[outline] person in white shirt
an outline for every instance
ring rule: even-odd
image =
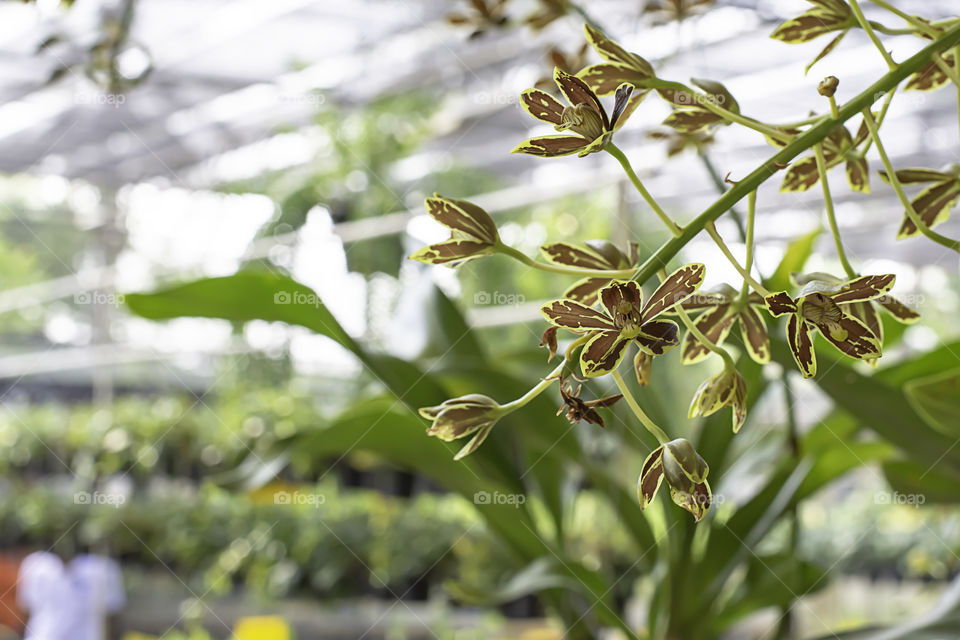
[[[119,565],[110,558],[91,554],[80,554],[65,563],[56,555],[48,552],[36,552],[25,557],[20,567],[17,596],[20,606],[29,614],[24,640],[112,640],[115,636],[115,618],[126,602]]]

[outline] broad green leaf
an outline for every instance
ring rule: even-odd
[[[952,437],[957,436],[960,429],[960,367],[932,376],[911,380],[904,385],[904,391],[914,410],[932,427]]]
[[[430,346],[429,353],[438,357],[443,361],[448,359],[453,360],[483,360],[485,355],[484,350],[476,335],[469,326],[457,305],[438,288],[434,288],[427,311],[430,324]]]
[[[303,326],[317,333],[328,336],[352,352],[357,350],[356,342],[346,333],[312,289],[290,278],[264,271],[243,271],[230,276],[204,279],[164,288],[151,293],[129,293],[124,296],[126,305],[133,313],[149,319],[164,320],[187,316],[228,319],[237,322],[256,320],[278,321]]]
[[[899,460],[884,463],[883,467],[884,473],[892,489],[899,494],[907,496],[922,496],[924,504],[930,503],[953,504],[960,502],[960,492],[957,487],[960,482],[960,475],[954,475],[943,472],[936,467],[931,467],[907,460]]]
[[[479,605],[498,605],[551,588],[562,588],[577,591],[579,584],[559,569],[557,560],[551,556],[537,559],[512,577],[506,582],[490,589],[483,590],[451,581],[445,585],[454,597],[462,601]]]
[[[853,415],[862,426],[870,428],[888,441],[906,452],[916,461],[930,465],[942,465],[943,472],[954,471],[960,473],[960,452],[956,452],[953,444],[955,439],[927,426],[911,407],[902,390],[883,381],[880,376],[865,376],[841,362],[825,347],[818,355],[824,361],[815,380],[822,390],[832,399],[836,406]],[[793,367],[793,359],[783,339],[774,336],[772,343],[774,359],[787,367]]]

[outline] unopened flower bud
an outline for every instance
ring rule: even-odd
[[[461,458],[476,450],[486,437],[491,429],[503,414],[502,407],[494,400],[482,394],[471,394],[447,400],[438,406],[419,408],[419,415],[433,422],[427,430],[427,434],[445,441],[452,441],[476,433],[473,439],[456,455],[455,459]]]
[[[738,432],[746,419],[746,384],[741,375],[734,368],[725,368],[721,372],[703,382],[696,391],[690,407],[688,417],[692,418],[698,415],[705,417],[711,415],[727,405],[733,409],[733,432]]]
[[[827,76],[818,84],[818,91],[821,96],[828,97],[833,97],[839,84],[839,79],[834,76]]]

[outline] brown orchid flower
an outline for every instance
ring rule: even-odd
[[[657,25],[666,24],[670,22],[679,22],[704,13],[714,4],[715,0],[649,0],[642,10],[642,14],[648,16],[652,24]]]
[[[675,322],[657,318],[694,293],[703,281],[704,265],[693,263],[680,268],[666,278],[644,304],[639,285],[634,281],[615,281],[600,291],[600,300],[606,314],[574,300],[567,299],[557,300],[543,306],[540,310],[551,324],[579,333],[587,333],[590,337],[582,349],[580,358],[582,374],[587,377],[594,377],[610,373],[618,366],[631,342],[650,355],[660,355],[679,343],[678,337],[679,329]]]
[[[724,125],[728,124],[724,117],[707,108],[703,103],[708,101],[731,112],[739,114],[740,110],[739,104],[728,89],[721,82],[695,78],[690,81],[703,91],[703,94],[695,94],[683,89],[671,88],[658,88],[657,93],[673,107],[673,112],[661,123],[683,133],[691,133],[704,131],[714,125]]]
[[[896,171],[896,176],[899,182],[904,184],[917,183],[931,183],[925,188],[911,200],[911,206],[927,227],[932,228],[947,220],[960,195],[960,165],[953,164],[940,171],[922,168],[910,168]],[[912,237],[917,235],[921,232],[905,213],[897,235],[897,239]],[[885,171],[879,171],[880,177],[889,184],[889,177]]]
[[[709,472],[708,465],[687,440],[680,438],[662,445],[653,451],[645,460],[638,481],[638,495],[641,509],[645,509],[653,500],[662,482],[665,478],[674,503],[691,513],[698,522],[708,511],[712,501],[712,492],[706,479]]]
[[[689,148],[702,155],[707,148],[714,143],[714,137],[710,132],[701,130],[690,133],[680,131],[676,129],[664,127],[660,129],[655,129],[648,132],[647,137],[653,140],[666,142],[667,147],[666,151],[669,158],[678,155]]]
[[[504,9],[508,0],[469,0],[470,9],[469,13],[452,12],[446,15],[446,20],[450,25],[472,27],[473,29],[469,37],[473,39],[483,35],[488,29],[503,27],[509,21]]]
[[[889,294],[885,294],[872,300],[840,304],[841,309],[866,325],[877,339],[882,348],[884,336],[883,324],[876,308],[882,309],[900,323],[905,324],[913,324],[921,317],[918,313]],[[818,272],[807,274],[791,274],[791,280],[798,286],[803,286],[812,281],[817,281],[830,284],[834,286],[842,286],[844,281],[830,274]],[[877,359],[866,361],[876,367]]]
[[[624,270],[636,267],[639,262],[639,251],[637,243],[630,243],[629,256],[625,254],[612,243],[605,240],[589,240],[582,246],[561,242],[541,246],[540,250],[546,260],[554,264],[594,270]],[[599,290],[611,282],[612,278],[596,277],[588,277],[574,283],[563,293],[563,297],[575,300],[589,306],[596,303]]]
[[[869,169],[867,161],[858,147],[868,139],[869,131],[862,124],[854,138],[844,126],[838,126],[823,140],[823,152],[825,165],[828,171],[845,162],[847,182],[853,191],[869,194]],[[820,178],[816,157],[811,154],[796,161],[787,170],[780,188],[780,192],[804,192],[817,184]],[[777,146],[784,146],[783,142],[766,138]],[[792,135],[796,131],[787,131]]]
[[[843,309],[842,305],[872,300],[884,296],[895,283],[894,274],[862,276],[838,285],[813,279],[805,285],[796,299],[783,292],[766,297],[765,303],[768,310],[774,317],[790,313],[787,325],[787,339],[794,357],[804,377],[813,377],[816,372],[816,358],[810,333],[815,328],[842,353],[852,358],[870,361],[881,356],[881,346],[879,340],[866,324]]]
[[[566,53],[557,47],[551,47],[547,52],[546,57],[550,62],[552,68],[558,68],[567,73],[572,75],[576,75],[578,71],[586,66],[586,59],[589,48],[589,44],[585,42],[582,46],[570,53]],[[546,75],[538,79],[534,86],[535,88],[547,91],[551,91],[556,86],[552,75]]]
[[[602,150],[612,138],[613,134],[626,119],[625,111],[633,90],[632,85],[624,84],[617,89],[613,111],[609,116],[597,96],[582,80],[557,68],[554,72],[554,78],[561,92],[569,102],[569,106],[564,106],[549,94],[538,89],[528,89],[521,94],[521,104],[526,111],[539,120],[553,125],[557,131],[569,132],[574,135],[554,135],[531,138],[518,145],[512,152],[545,157],[565,156],[576,152],[581,157]]]
[[[583,420],[601,427],[606,427],[603,419],[595,409],[597,407],[610,407],[622,398],[622,393],[589,401],[582,400],[579,396],[583,385],[579,385],[575,391],[565,380],[561,378],[559,387],[563,403],[558,411],[557,416],[564,412],[566,418],[571,424],[575,424]]]
[[[711,342],[719,346],[723,344],[735,324],[739,323],[741,336],[751,358],[759,364],[764,364],[770,361],[770,343],[763,317],[756,309],[764,307],[764,299],[758,294],[751,292],[745,300],[740,299],[736,290],[728,284],[723,284],[707,292],[699,293],[689,298],[681,305],[684,310],[704,310],[696,319],[694,324]],[[688,332],[684,339],[682,347],[682,364],[692,364],[702,361],[710,354],[710,350],[697,339],[693,334]]]
[[[498,229],[492,219],[482,208],[469,202],[434,194],[434,197],[426,199],[426,209],[428,214],[438,222],[451,230],[451,236],[449,240],[424,247],[413,254],[409,258],[428,264],[440,264],[456,267],[471,259],[493,254],[499,241]]]
[[[586,38],[594,49],[606,61],[585,68],[576,75],[598,95],[611,95],[624,83],[632,85],[637,89],[636,103],[640,101],[656,79],[654,70],[650,63],[637,54],[626,51],[623,47],[598,30],[589,25],[585,25]]]

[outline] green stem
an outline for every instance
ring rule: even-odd
[[[649,192],[644,186],[634,171],[629,161],[625,155],[613,142],[609,142],[605,148],[608,153],[618,160],[631,182],[643,198],[668,228],[675,237],[679,237],[682,233],[682,228],[670,218],[668,214],[664,211]]]
[[[838,257],[845,272],[848,277],[852,278],[856,277],[856,272],[854,271],[847,258],[836,219],[834,208],[828,181],[827,169],[821,142],[814,146],[815,155],[819,176],[819,180],[822,186],[826,214]]]
[[[639,405],[617,369],[612,370],[612,376],[616,384],[630,408],[646,429],[657,439],[660,444],[664,444],[670,441],[669,436],[649,418]]]
[[[706,230],[728,260],[740,274],[749,285],[764,296],[770,295],[770,292],[761,284],[755,280],[743,266],[741,266],[721,237],[715,227],[713,221],[709,221],[705,225]]]
[[[655,89],[669,89],[686,93],[694,97],[697,106],[706,109],[732,123],[736,123],[759,132],[784,143],[790,142],[790,137],[777,129],[754,119],[728,110],[714,102],[711,96],[694,90],[679,82],[658,79],[650,83]]]
[[[954,64],[960,66],[960,46],[956,46],[953,50],[954,58]],[[958,119],[960,119],[960,85],[957,85],[956,92],[957,90]]]
[[[757,194],[757,190],[753,190],[748,197],[748,214],[745,241],[746,246],[745,269],[749,274],[753,266],[754,250],[754,232],[756,212]],[[749,283],[745,278],[740,293],[741,301],[745,302],[749,293]]]
[[[879,79],[845,104],[840,107],[838,119],[824,118],[802,133],[795,136],[792,141],[723,194],[685,227],[681,236],[670,239],[664,244],[634,272],[633,279],[643,283],[663,268],[694,238],[705,228],[706,224],[717,219],[743,198],[776,173],[780,167],[790,162],[801,153],[824,139],[837,126],[871,106],[876,100],[878,95],[886,94],[904,80],[927,64],[934,53],[938,53],[960,44],[960,22],[956,22],[939,37]]]
[[[858,0],[849,0],[852,9],[860,25],[873,43],[880,52],[890,70],[894,70],[897,66],[888,52],[879,39],[875,32],[871,23],[867,21],[859,5]]]
[[[724,349],[708,339],[699,329],[680,304],[672,308],[678,315],[683,323],[691,334],[700,342],[711,351],[722,358],[726,367],[731,369],[735,367],[734,361],[728,352]]]
[[[794,407],[794,400],[788,377],[787,370],[782,369],[780,379],[784,389],[785,401],[785,410],[787,426],[787,443],[790,454],[795,464],[799,464],[800,456],[799,434]],[[791,554],[796,555],[799,546],[801,534],[801,524],[797,504],[793,503],[790,510],[790,531],[789,546]],[[786,639],[792,636],[791,631],[793,626],[792,611],[796,600],[792,599],[784,604],[782,608],[782,614],[776,637],[778,639]]]
[[[896,15],[908,23],[914,26],[918,30],[928,34],[932,37],[937,37],[940,32],[916,17],[908,14],[893,6],[884,0],[869,0],[874,4]]]
[[[836,101],[833,95],[828,96],[830,105],[831,113],[832,118],[837,119],[839,118],[839,113]]]
[[[868,107],[863,112],[864,119],[881,159],[890,182],[902,204],[908,217],[923,235],[947,248],[960,253],[960,242],[953,240],[934,231],[928,227],[916,212],[909,199],[906,195],[889,158],[886,153],[879,136],[879,129]]]
[[[549,374],[545,377],[536,385],[529,390],[522,396],[508,403],[501,405],[501,409],[506,413],[511,412],[523,407],[539,395],[556,381],[566,365],[566,360],[563,361]]]
[[[888,111],[889,107],[898,88],[895,87],[885,95],[883,104],[879,112],[877,119],[878,126],[882,125]],[[865,157],[873,143],[873,139],[868,137],[863,149],[860,153]]]
[[[511,257],[528,266],[544,271],[569,275],[580,276],[605,277],[616,278],[629,276],[633,271],[632,269],[614,270],[592,270],[553,264],[536,261],[517,249],[501,242],[496,247],[497,252]]]

